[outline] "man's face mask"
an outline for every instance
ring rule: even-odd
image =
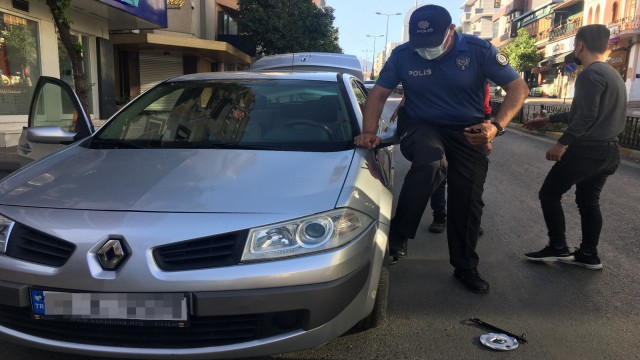
[[[448,29],[442,43],[438,47],[430,48],[416,48],[415,50],[418,54],[418,55],[427,60],[432,60],[437,58],[443,54],[447,50],[446,45],[449,33]]]
[[[574,63],[579,66],[582,65],[582,62],[578,57],[582,51],[583,47],[582,49],[581,47],[577,54],[575,54],[575,48],[574,51],[566,56],[565,57],[565,63]]]

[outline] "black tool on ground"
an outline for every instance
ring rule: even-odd
[[[520,336],[514,334],[497,327],[493,325],[487,323],[477,318],[471,318],[468,320],[488,329],[499,332],[514,338],[520,343],[525,344],[523,343],[527,343],[527,341],[524,334]]]

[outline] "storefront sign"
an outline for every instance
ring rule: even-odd
[[[565,53],[573,50],[574,41],[576,36],[572,36],[572,37],[564,39],[560,41],[550,44],[546,45],[545,50],[545,57],[550,57]]]
[[[620,31],[618,26],[614,26],[614,27],[609,28],[610,32],[610,37],[608,42],[611,44],[612,43],[616,43],[620,41]]]
[[[100,2],[148,21],[163,27],[168,27],[167,8],[167,0],[99,0]]]
[[[522,28],[528,24],[533,22],[549,14],[551,10],[551,6],[547,4],[544,8],[531,12],[527,15],[521,19],[517,21],[518,25],[518,28]]]

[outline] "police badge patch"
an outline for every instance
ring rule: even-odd
[[[464,71],[467,70],[470,64],[470,58],[466,56],[461,56],[456,59],[456,63],[460,70]]]
[[[500,65],[505,66],[509,64],[509,60],[508,59],[504,54],[500,53],[499,52],[496,56],[496,60]]]

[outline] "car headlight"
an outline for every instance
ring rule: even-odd
[[[10,235],[15,222],[1,215],[0,216],[0,253],[5,253]]]
[[[339,209],[287,222],[252,229],[249,234],[247,243],[241,261],[263,260],[294,256],[328,250],[342,246],[356,238],[374,222],[373,218],[352,209]]]

